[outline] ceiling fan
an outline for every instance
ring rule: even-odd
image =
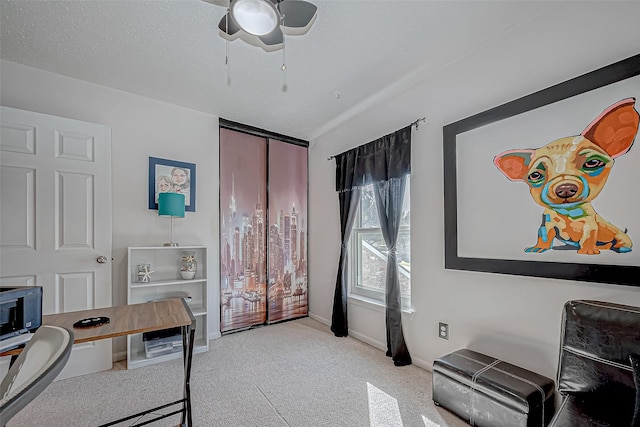
[[[317,6],[303,0],[203,0],[203,1],[228,8],[227,12],[219,22],[220,36],[230,41],[239,38],[251,45],[259,47],[268,52],[276,51],[283,48],[284,42],[284,35],[303,35],[307,33],[317,17]]]

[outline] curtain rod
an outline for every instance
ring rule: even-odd
[[[408,126],[415,126],[417,131],[420,125],[426,123],[426,118],[424,117],[421,118],[416,120],[409,124],[411,125]],[[329,161],[335,158],[337,156],[334,155],[327,158],[328,162]]]

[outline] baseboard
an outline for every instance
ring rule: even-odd
[[[383,343],[357,331],[349,330],[349,336],[359,340],[368,344],[385,352],[386,352],[386,343]]]
[[[363,334],[350,330],[349,335],[356,339],[364,342],[376,348],[386,351],[386,345]],[[328,326],[331,324],[329,320],[323,317],[310,313],[309,312],[309,317],[322,323]]]
[[[383,351],[386,352],[386,343],[383,343],[368,336],[354,331],[349,331],[349,335],[356,339],[357,339]],[[429,372],[432,372],[432,365],[426,361],[422,359],[416,358],[412,356],[412,363],[416,366],[422,368]],[[309,317],[322,323],[330,327],[330,321],[323,317],[319,316],[315,314],[309,313]]]
[[[429,372],[432,372],[432,365],[426,361],[422,359],[416,358],[412,356],[412,363],[416,366],[421,368]]]
[[[349,330],[349,336],[364,342],[376,348],[386,351],[386,344],[377,341],[366,335],[359,333],[355,331]],[[309,317],[322,323],[328,326],[331,324],[329,320],[323,317],[319,316],[315,314],[309,313]]]
[[[113,363],[128,359],[127,358],[127,356],[126,349],[125,351],[115,352],[112,355],[112,361]]]
[[[353,331],[349,331],[349,335],[354,338],[370,345],[376,348],[386,352],[386,344],[360,333]],[[429,372],[432,372],[432,365],[426,361],[412,356],[412,363],[416,366],[421,368]],[[122,351],[113,353],[112,358],[113,363],[126,360],[126,351]],[[330,327],[330,321],[324,317],[309,313],[309,317]],[[209,340],[221,338],[222,334],[219,331],[209,334]],[[2,369],[8,369],[8,360],[7,363],[7,367],[0,365],[0,373],[2,373]]]
[[[325,324],[326,326],[330,326],[330,322],[329,320],[315,314],[309,313],[309,317],[320,322],[321,323]]]

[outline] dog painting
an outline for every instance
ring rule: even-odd
[[[511,181],[524,181],[529,187],[529,191],[535,202],[543,207],[542,222],[538,229],[537,244],[524,250],[530,253],[541,253],[553,248],[554,239],[576,250],[578,254],[599,254],[601,250],[609,250],[619,253],[632,252],[632,242],[626,231],[602,218],[590,204],[602,191],[617,158],[630,150],[638,131],[640,116],[635,108],[635,98],[626,98],[608,107],[585,128],[579,135],[560,138],[536,149],[516,149],[505,151],[494,158],[494,165]],[[632,186],[640,183],[628,183]]]

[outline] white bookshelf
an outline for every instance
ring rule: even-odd
[[[205,352],[209,349],[207,328],[209,311],[208,304],[207,250],[206,246],[189,246],[163,247],[128,247],[127,281],[128,293],[127,300],[129,305],[150,301],[175,297],[189,297],[187,301],[196,320],[194,354]],[[127,365],[129,370],[182,357],[181,351],[169,354],[146,358],[142,333],[127,336]],[[181,256],[182,251],[194,251],[198,266],[196,276],[192,279],[185,280],[180,277]],[[138,264],[150,264],[151,273],[149,282],[138,282]]]

